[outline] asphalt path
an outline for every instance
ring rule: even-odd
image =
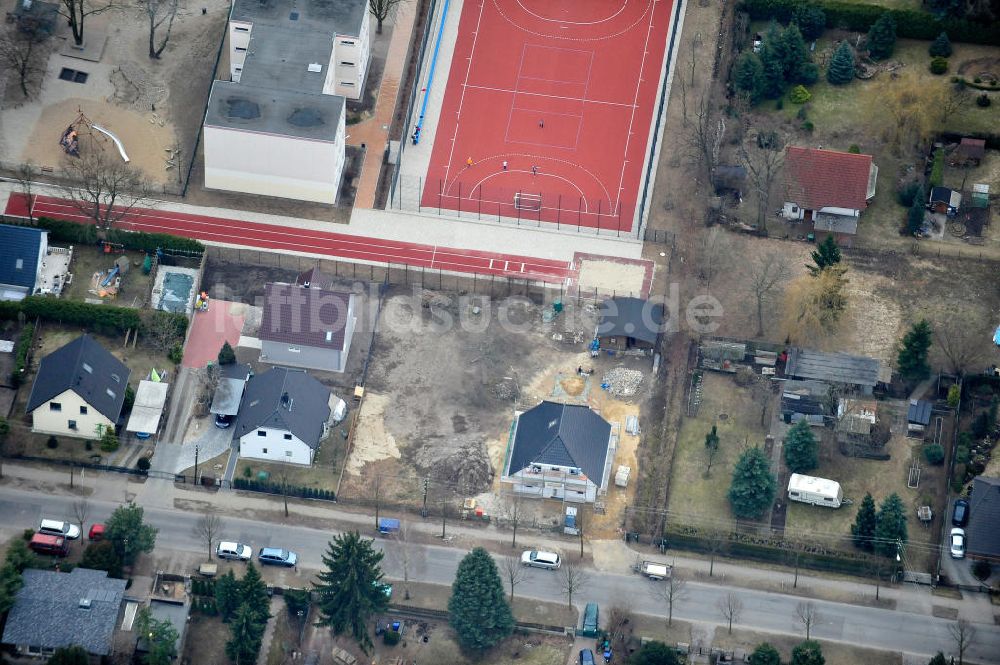
[[[819,618],[812,630],[813,637],[867,647],[917,654],[955,651],[949,628],[953,622],[921,614],[816,600]],[[683,598],[675,599],[674,618],[720,625],[725,623],[718,608],[719,600],[734,592],[744,607],[734,624],[746,629],[793,635],[803,634],[794,612],[802,597],[688,581]],[[334,532],[280,523],[267,523],[225,516],[225,538],[251,544],[255,549],[265,546],[284,547],[298,553],[300,571],[321,569],[321,556]],[[629,606],[637,613],[666,616],[666,603],[653,592],[662,582],[653,582],[637,576],[587,570],[588,584],[573,598],[576,605],[595,600],[608,607],[617,603]],[[74,497],[44,494],[0,486],[0,514],[3,528],[18,530],[35,527],[42,517],[72,520]],[[192,533],[200,514],[174,509],[145,508],[146,521],[159,529],[156,549],[202,553],[206,545]],[[412,544],[408,544],[410,580],[450,586],[463,551],[455,547]],[[559,602],[564,600],[560,572],[529,569],[516,589],[517,596]],[[984,623],[977,623],[975,637],[966,654],[966,662],[1000,663],[1000,627],[994,625],[992,616],[982,616]],[[385,551],[384,570],[388,578],[401,579],[400,543],[376,538],[376,544]],[[102,521],[119,505],[113,502],[91,500],[88,521]]]

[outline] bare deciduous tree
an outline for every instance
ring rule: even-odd
[[[79,157],[66,157],[65,170],[74,184],[63,189],[74,207],[97,225],[99,229],[107,230],[137,207],[150,204],[150,186],[140,173],[110,151],[106,153],[100,145],[90,145]]]
[[[755,300],[756,308],[757,330],[756,336],[761,337],[764,333],[764,309],[788,278],[790,273],[786,257],[778,251],[770,250],[765,252],[755,261],[750,264],[748,278],[746,284]]]
[[[611,608],[608,613],[607,624],[607,633],[613,649],[618,651],[624,653],[628,638],[629,629],[627,628],[634,618],[633,612],[625,605],[617,601]]]
[[[759,132],[743,142],[738,152],[740,161],[746,169],[748,177],[756,194],[757,202],[757,224],[760,231],[765,234],[767,230],[766,220],[770,197],[777,176],[781,169],[784,156],[783,148],[776,132]]]
[[[684,139],[688,155],[694,165],[700,172],[702,179],[707,182],[714,168],[719,164],[719,151],[725,131],[725,122],[722,116],[718,114],[712,102],[710,93],[706,89],[701,95],[691,114],[687,126],[688,130]]]
[[[792,343],[799,344],[819,339],[835,330],[848,306],[846,269],[838,264],[820,271],[815,277],[803,276],[793,281],[787,290],[782,325],[784,334]]]
[[[139,5],[148,18],[148,41],[149,57],[153,59],[159,59],[166,47],[171,35],[172,26],[176,16],[180,0],[139,0]],[[165,29],[158,44],[156,42],[156,32],[166,23]]]
[[[72,32],[75,45],[79,47],[84,44],[84,26],[85,20],[88,16],[97,15],[122,6],[114,0],[60,0],[59,14],[67,20]]]
[[[732,242],[730,236],[718,226],[714,226],[706,232],[699,235],[697,245],[699,278],[704,282],[706,289],[710,288],[713,279],[719,272],[732,264],[734,259]]]
[[[795,616],[797,620],[802,626],[804,630],[806,640],[810,639],[812,627],[819,622],[819,615],[813,602],[799,602],[795,609]]]
[[[84,526],[90,509],[89,501],[86,499],[81,499],[73,502],[73,514],[78,524],[82,534],[84,530]]]
[[[404,0],[368,0],[369,11],[376,20],[377,24],[376,31],[377,34],[382,34],[384,21],[390,18],[397,11],[399,6]]]
[[[410,599],[410,586],[409,586],[411,570],[416,555],[416,551],[410,537],[410,528],[408,520],[401,520],[399,528],[392,537],[397,546],[396,551],[400,563],[403,579],[404,597],[405,601]]]
[[[33,197],[34,173],[34,165],[29,161],[18,165],[15,172],[15,177],[20,187],[21,191],[26,198],[27,204],[27,209],[29,221],[34,222],[33,211],[33,207],[34,201]]]
[[[954,315],[943,321],[934,323],[934,343],[942,364],[946,365],[951,373],[962,376],[985,358],[984,347],[980,342],[989,326],[977,317],[969,317]]]
[[[949,625],[948,630],[954,641],[956,649],[958,653],[958,665],[964,665],[964,655],[974,638],[976,633],[976,629],[970,622],[965,619],[960,619],[953,624]]]
[[[575,565],[565,562],[560,570],[560,582],[563,594],[567,597],[568,605],[571,609],[573,606],[573,596],[579,592],[589,583],[590,579],[589,575],[586,570]]]
[[[381,498],[381,477],[377,473],[374,477],[372,487],[372,495],[375,511],[375,529],[379,529]]]
[[[45,71],[45,64],[42,45],[44,38],[43,34],[34,30],[27,31],[19,29],[15,26],[0,34],[0,65],[12,72],[18,77],[19,88],[26,99],[32,98],[38,89]]]
[[[212,508],[208,508],[198,519],[193,528],[193,535],[197,538],[202,540],[206,545],[209,560],[212,560],[212,554],[214,541],[220,537],[223,527],[222,520],[216,512]]]
[[[525,569],[521,562],[519,557],[515,555],[505,555],[501,561],[501,566],[502,572],[506,578],[510,588],[510,603],[513,603],[515,588],[524,579]]]
[[[503,516],[512,529],[512,537],[511,548],[516,547],[516,539],[518,527],[525,518],[525,506],[520,495],[515,492],[506,494],[502,498],[501,512]]]
[[[678,578],[675,569],[667,579],[664,584],[652,586],[652,592],[657,599],[663,602],[667,610],[667,626],[672,626],[672,616],[674,608],[674,603],[686,596],[686,580]]]
[[[743,607],[743,603],[735,593],[729,592],[724,596],[720,597],[717,603],[717,608],[724,620],[728,621],[728,633],[732,634],[732,626],[734,622],[739,622]]]

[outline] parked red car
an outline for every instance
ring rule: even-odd
[[[88,538],[91,541],[100,541],[104,539],[105,525],[100,523],[96,523],[91,526],[89,531]]]

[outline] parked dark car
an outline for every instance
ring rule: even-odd
[[[579,665],[595,665],[595,659],[592,650],[588,649],[584,649],[579,651]]]
[[[955,501],[953,510],[952,521],[953,526],[960,527],[964,527],[968,523],[969,515],[969,502],[965,499],[959,499]]]

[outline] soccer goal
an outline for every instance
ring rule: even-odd
[[[514,207],[519,210],[536,211],[540,211],[542,204],[542,198],[540,194],[531,194],[518,192],[514,196]]]

